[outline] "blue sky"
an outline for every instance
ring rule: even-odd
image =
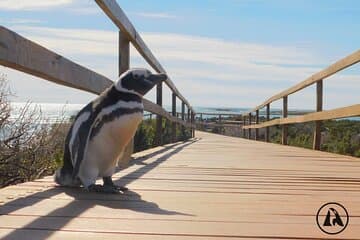
[[[273,95],[299,82],[337,60],[359,49],[360,37],[360,1],[262,0],[217,0],[179,1],[139,0],[135,1],[117,0],[119,4],[128,16],[185,97],[195,106],[253,107]],[[116,78],[117,70],[116,53],[117,29],[94,2],[89,0],[25,0],[15,5],[9,0],[0,0],[0,24],[5,26],[38,43],[102,74],[112,79]],[[72,89],[66,89],[30,76],[0,67],[0,71],[6,74],[17,96],[16,101],[86,103],[95,96]],[[325,109],[359,103],[359,66],[355,65],[351,69],[341,72],[325,82]],[[288,105],[293,108],[314,108],[315,102],[314,87],[290,96]],[[131,67],[149,67],[132,48]],[[165,103],[170,103],[170,92],[166,90]],[[154,101],[154,90],[147,97]]]

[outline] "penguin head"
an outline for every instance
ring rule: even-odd
[[[167,79],[167,75],[163,73],[157,74],[152,74],[149,70],[142,68],[133,68],[135,69],[130,69],[123,73],[115,84],[116,89],[120,91],[132,92],[133,93],[143,96],[149,91],[157,84]]]

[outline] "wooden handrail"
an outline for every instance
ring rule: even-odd
[[[95,0],[96,2],[105,13],[121,31],[123,33],[127,36],[129,40],[138,51],[144,58],[157,72],[166,73],[166,72],[162,66],[152,53],[143,40],[123,11],[120,7],[115,0]],[[169,76],[165,82],[168,86],[176,95],[182,101],[186,104],[188,108],[190,108],[193,113],[194,110],[189,103],[181,94],[171,80]]]
[[[359,62],[360,62],[360,50],[358,50],[353,53],[331,65],[323,70],[314,74],[308,78],[301,82],[288,89],[277,94],[271,97],[267,100],[250,111],[245,113],[244,114],[244,115],[248,115],[250,113],[260,109],[273,102],[291,94],[301,90],[317,82],[318,81],[323,80],[332,75]]]
[[[91,93],[100,94],[114,82],[104,76],[82,66],[25,38],[14,32],[0,25],[0,64],[47,80],[58,84],[86,91]],[[186,127],[193,127],[193,124],[181,120],[170,115],[161,107],[144,98],[144,110],[160,115],[170,120],[178,123]]]
[[[316,121],[327,120],[341,118],[360,116],[360,104],[356,104],[356,105],[349,106],[335,109],[331,110],[327,110],[318,112],[311,113],[300,116],[274,119],[269,121],[254,125],[250,125],[242,127],[245,129],[252,129],[268,127],[277,125],[281,125],[298,123],[302,123]]]

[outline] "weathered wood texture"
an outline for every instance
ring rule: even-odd
[[[304,239],[357,239],[360,235],[360,198],[359,159],[316,151],[212,134],[197,132],[198,141],[172,144],[135,154],[135,159],[130,167],[115,174],[115,183],[125,184],[131,189],[127,193],[111,195],[93,194],[74,189],[56,187],[51,177],[9,187],[0,190],[0,239],[25,239],[29,240],[58,239],[129,239],[133,240],[188,239]],[[320,206],[329,201],[337,201],[346,207],[350,216],[350,223],[342,234],[334,236],[323,234],[316,225],[315,215]]]
[[[33,42],[24,38],[16,33],[9,30],[4,27],[0,26],[0,64],[4,66],[12,68],[62,85],[87,91],[92,93],[99,94],[112,84],[113,82],[107,78],[75,63]]]
[[[275,119],[256,125],[244,126],[244,129],[255,128],[261,128],[270,126],[279,125],[298,123],[302,123],[314,121],[334,119],[340,118],[360,116],[360,104],[356,104],[351,106],[339,108],[331,110],[325,110],[320,112],[316,112],[307,114],[301,116]]]
[[[156,146],[158,146],[162,145],[162,131],[163,133],[162,124],[162,120],[163,120],[162,116],[158,114],[156,118],[156,125],[155,142]],[[160,107],[162,107],[162,83],[158,83],[156,87],[156,104]]]
[[[316,110],[317,112],[321,112],[323,109],[323,81],[321,80],[316,83]],[[313,144],[313,149],[318,150],[320,150],[321,140],[321,126],[322,122],[320,121],[315,121],[314,137]]]
[[[120,31],[119,32],[119,38],[118,36],[119,44],[118,48],[119,52],[118,61],[118,66],[119,76],[130,68],[130,48],[129,41],[125,35]],[[118,163],[119,167],[124,167],[128,165],[131,159],[131,156],[134,150],[134,139],[132,138],[125,148],[124,152],[121,158]]]
[[[285,124],[283,125],[282,126],[282,143],[283,145],[287,145],[288,130],[288,126]],[[282,116],[283,118],[287,118],[288,116],[288,97],[286,96],[284,97],[283,98],[283,109],[282,114],[283,112]]]
[[[143,40],[123,11],[120,7],[115,0],[95,0],[96,2],[105,13],[122,32],[125,33],[133,45],[143,57],[157,72],[166,73],[166,72],[162,66],[152,53]],[[192,107],[189,103],[181,94],[178,90],[175,85],[171,80],[169,76],[165,82],[174,93],[193,111]]]
[[[16,33],[10,30],[0,26],[0,64],[4,66],[12,68],[50,81],[59,84],[97,94],[102,92],[113,83],[111,80],[99,74],[77,64],[33,42],[22,37]],[[144,99],[144,110],[161,115],[172,121],[174,121],[187,127],[191,127],[191,125],[171,116],[162,108],[148,100]]]
[[[172,116],[175,117],[176,117],[177,113],[176,115],[176,94],[174,93],[172,93]],[[172,142],[176,142],[176,135],[177,129],[176,122],[172,122],[171,130],[172,132],[171,131],[172,138]]]

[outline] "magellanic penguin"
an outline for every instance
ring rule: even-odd
[[[143,108],[142,97],[154,86],[167,78],[166,74],[152,74],[149,70],[143,69],[132,69],[123,73],[115,83],[94,100],[85,106],[76,116],[66,138],[65,143],[63,162],[62,168],[57,170],[55,174],[55,182],[63,186],[78,186],[83,185],[88,191],[103,192],[115,192],[128,190],[127,188],[116,186],[113,182],[111,178],[115,170],[118,160],[122,156],[125,147],[133,137],[139,124],[142,120],[143,116]],[[98,177],[103,177],[104,186],[95,184]]]

